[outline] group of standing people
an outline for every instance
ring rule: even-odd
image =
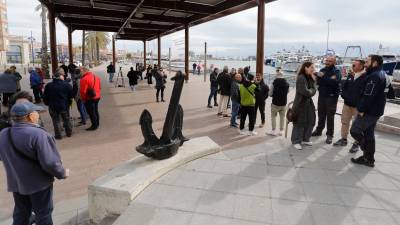
[[[289,89],[289,84],[278,69],[276,78],[269,87],[265,82],[262,74],[253,75],[250,71],[250,67],[240,68],[236,71],[233,67],[229,73],[229,67],[225,67],[221,73],[216,67],[210,75],[210,94],[208,100],[208,108],[212,108],[211,102],[214,97],[214,106],[218,106],[218,116],[227,117],[231,117],[230,124],[231,127],[240,129],[239,133],[243,135],[257,135],[257,132],[254,130],[258,111],[260,113],[261,121],[259,125],[260,128],[264,127],[266,122],[265,112],[266,104],[266,100],[270,95],[273,99],[271,106],[272,122],[272,131],[268,134],[275,135],[281,135],[283,130],[284,123],[285,107],[287,103],[287,96]],[[276,128],[276,121],[278,113],[280,116],[280,127],[279,132]],[[247,117],[249,118],[248,131],[245,130],[245,124]],[[228,115],[227,111],[231,104],[231,116]],[[240,117],[240,125],[235,121]],[[218,105],[217,98],[219,92],[220,98]]]
[[[353,69],[351,73],[347,74],[346,79],[342,79],[340,71],[336,68],[336,56],[327,57],[324,68],[317,73],[312,62],[307,62],[303,64],[298,74],[296,84],[296,94],[293,106],[294,115],[292,136],[291,138],[294,148],[302,150],[304,146],[312,146],[311,137],[321,136],[326,124],[327,127],[326,138],[326,144],[332,144],[334,133],[334,119],[336,112],[339,95],[341,95],[344,101],[341,118],[341,137],[338,141],[334,143],[334,146],[347,146],[349,132],[355,141],[349,151],[351,153],[356,153],[360,147],[364,154],[357,158],[350,159],[354,163],[374,167],[375,139],[374,131],[378,120],[384,113],[385,105],[391,86],[390,81],[383,69],[383,60],[381,56],[377,55],[370,55],[366,61],[362,60],[355,60],[352,65]],[[316,108],[312,98],[319,91],[318,102],[318,124],[316,117]],[[317,122],[317,127],[313,130]]]

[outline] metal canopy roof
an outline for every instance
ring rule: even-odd
[[[150,40],[184,29],[186,24],[190,26],[196,25],[241,11],[257,6],[257,1],[264,1],[268,3],[276,0],[39,0],[43,3],[48,6],[49,10],[54,10],[56,17],[73,30],[86,30],[112,32],[117,32],[116,39],[135,40]]]

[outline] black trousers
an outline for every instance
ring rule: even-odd
[[[319,96],[318,101],[318,124],[316,130],[318,133],[322,133],[325,127],[325,123],[326,123],[327,129],[326,135],[329,136],[333,137],[334,133],[334,119],[336,112],[337,107],[338,99],[337,97],[325,97]]]
[[[254,130],[255,120],[256,113],[255,111],[255,107],[253,106],[241,106],[240,125],[240,130],[242,130],[244,129],[247,115],[249,116],[249,131],[253,131]]]
[[[33,86],[32,88],[34,96],[35,101],[36,103],[40,103],[41,101],[41,97],[42,97],[41,93],[40,86]]]
[[[166,88],[162,87],[161,88],[157,88],[156,96],[157,102],[159,99],[160,91],[161,93],[161,100],[164,100],[164,89]]]
[[[259,101],[261,102],[256,101],[255,106],[255,122],[256,124],[257,115],[257,111],[259,111],[261,115],[261,118],[262,124],[265,124],[265,109],[266,105],[265,101]]]
[[[14,93],[3,93],[3,97],[2,102],[3,106],[8,106],[9,102],[9,100],[13,94],[16,94]]]
[[[350,132],[353,138],[359,143],[362,150],[363,150],[363,154],[365,158],[373,162],[375,161],[374,157],[375,151],[375,129],[377,122],[379,119],[379,117],[365,115],[363,116],[358,116],[352,124],[352,126]]]
[[[84,103],[86,110],[90,118],[92,126],[92,128],[98,128],[99,126],[99,122],[100,118],[98,108],[98,106],[100,99],[96,99],[98,100],[89,100]]]
[[[22,195],[18,193],[13,193],[14,203],[15,203],[13,215],[13,225],[28,225],[33,211],[35,214],[35,225],[53,225],[52,217],[53,205],[53,187],[52,185],[46,189],[42,191],[37,192],[30,195]]]
[[[65,129],[67,135],[70,136],[72,133],[72,125],[70,119],[70,114],[68,110],[62,111],[54,110],[50,108],[49,107],[49,112],[52,120],[55,134],[56,137],[61,137],[61,128],[60,126],[62,121],[64,129]]]

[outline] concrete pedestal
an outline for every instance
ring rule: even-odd
[[[108,215],[114,214],[119,215],[127,208],[132,200],[149,185],[163,175],[172,170],[188,162],[220,151],[221,147],[208,137],[199,137],[191,140],[185,143],[179,150],[177,155],[167,160],[157,161],[144,156],[140,156],[120,166],[113,169],[104,176],[99,178],[88,187],[89,214],[91,222],[98,223]]]

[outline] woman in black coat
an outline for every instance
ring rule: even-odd
[[[131,88],[132,91],[135,91],[136,90],[136,86],[138,83],[138,79],[137,75],[133,69],[133,67],[131,67],[129,72],[128,72],[127,76],[129,80],[129,84]]]
[[[302,66],[299,72],[296,83],[296,93],[294,103],[292,108],[296,115],[296,119],[293,123],[293,128],[291,140],[294,147],[298,150],[302,150],[302,145],[312,146],[312,144],[310,141],[312,130],[315,124],[316,118],[315,111],[316,109],[312,98],[316,93],[317,90],[315,85],[315,81],[316,77],[314,74],[315,70],[314,66],[312,62],[305,62]]]
[[[153,83],[152,80],[152,67],[149,65],[147,68],[146,76],[148,85],[149,86]]]

